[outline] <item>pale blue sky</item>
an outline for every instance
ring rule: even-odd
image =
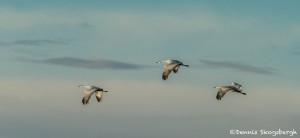
[[[296,108],[300,106],[298,88],[300,81],[299,69],[300,43],[300,30],[299,1],[259,0],[182,1],[178,0],[170,1],[155,0],[151,1],[140,0],[90,1],[76,0],[72,1],[64,0],[41,1],[37,0],[19,1],[0,1],[0,76],[0,110],[1,114],[0,137],[6,138],[23,137],[33,138],[44,137],[101,137],[110,138],[126,137],[149,138],[167,138],[232,137],[229,133],[229,129],[296,129],[300,132],[299,120],[300,113]],[[76,87],[80,84],[96,85],[108,90],[102,103],[98,104],[93,97],[88,106],[81,106],[82,89]],[[168,81],[161,81],[162,66],[154,62],[171,58],[177,59],[191,66],[187,68],[181,68],[178,74],[171,74]],[[228,94],[220,102],[215,99],[216,91],[213,87],[217,85],[227,85],[234,81],[243,84],[247,96],[232,93]]]

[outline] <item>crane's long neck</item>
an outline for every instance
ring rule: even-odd
[[[213,88],[219,89],[222,87],[219,86],[217,86]]]
[[[167,62],[165,61],[158,61],[155,63],[160,63],[165,64]]]
[[[80,85],[77,87],[83,87],[87,89],[91,89],[92,86],[84,85]]]

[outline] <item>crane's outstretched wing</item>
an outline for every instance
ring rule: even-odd
[[[178,72],[180,65],[176,65],[173,69],[173,72],[176,73]]]
[[[226,89],[222,89],[221,87],[218,91],[216,98],[217,100],[221,100],[222,98],[226,93],[227,92],[229,91]]]
[[[174,64],[169,64],[164,66],[163,70],[162,79],[164,80],[168,79],[168,77],[171,72],[178,64],[172,63]]]
[[[96,98],[98,102],[101,102],[103,97],[103,92],[101,91],[96,91],[95,94]]]
[[[89,100],[91,96],[94,92],[90,91],[86,91],[85,90],[84,95],[82,99],[82,103],[85,105],[89,103]]]
[[[238,89],[240,91],[242,91],[242,85],[235,82],[231,82],[233,83],[231,85]]]

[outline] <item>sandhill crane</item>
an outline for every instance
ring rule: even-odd
[[[243,93],[242,90],[242,85],[238,84],[239,83],[232,82],[231,86],[221,86],[213,87],[219,90],[218,91],[216,98],[217,100],[221,100],[222,97],[228,92],[236,92],[241,94],[246,95],[246,93]]]
[[[82,100],[83,105],[85,105],[89,103],[89,100],[92,94],[93,95],[95,93],[96,98],[98,102],[101,102],[103,97],[103,92],[107,92],[109,91],[105,91],[101,88],[94,86],[84,85],[80,85],[77,87],[83,87],[87,89],[84,92],[84,94]]]
[[[168,75],[173,71],[175,73],[177,73],[179,69],[180,66],[184,66],[189,67],[189,65],[186,65],[181,62],[177,60],[170,59],[168,60],[162,61],[158,61],[155,63],[160,63],[164,64],[163,72],[162,77],[163,81],[164,80],[168,79]]]

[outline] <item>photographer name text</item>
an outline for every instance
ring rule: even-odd
[[[275,137],[276,136],[285,136],[283,135],[289,136],[293,136],[298,135],[298,133],[295,129],[291,130],[284,130],[280,129],[276,130],[266,130],[262,129],[258,130],[244,130],[232,129],[231,131],[230,129],[230,134],[233,135],[270,135]]]

